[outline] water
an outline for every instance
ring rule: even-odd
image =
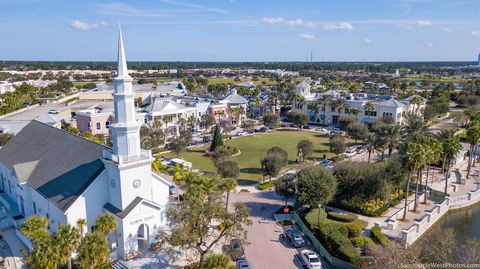
[[[448,259],[453,259],[449,262],[464,262],[466,253],[480,253],[480,203],[468,208],[449,212],[415,243],[412,247],[419,255],[422,259],[434,262],[438,262],[445,258],[446,255],[449,255]],[[444,250],[454,248],[456,253],[445,254]]]

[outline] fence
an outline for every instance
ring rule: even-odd
[[[293,218],[295,223],[306,237],[312,247],[320,256],[331,268],[340,269],[358,269],[359,267],[339,259],[332,256],[323,246],[311,232],[308,228],[303,222],[296,212],[293,212]]]

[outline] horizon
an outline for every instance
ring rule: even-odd
[[[2,17],[0,21],[0,30],[6,38],[0,45],[0,58],[9,61],[96,61],[107,62],[114,61],[116,54],[117,22],[122,24],[127,58],[132,62],[304,62],[315,62],[475,62],[480,52],[480,21],[477,12],[480,7],[480,2],[475,0],[409,0],[321,1],[306,0],[299,3],[287,1],[219,0],[201,1],[197,0],[119,1],[98,2],[93,0],[78,2],[67,2],[56,0],[8,0],[1,3]]]

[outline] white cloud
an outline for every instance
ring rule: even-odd
[[[303,20],[299,19],[291,19],[293,20],[288,20],[284,22],[286,25],[293,26],[299,26],[304,24]]]
[[[264,23],[273,25],[276,24],[283,24],[285,21],[285,19],[280,17],[266,17],[262,18],[262,20]]]
[[[422,47],[428,48],[432,48],[434,45],[433,44],[429,42],[429,43],[424,44]]]
[[[441,31],[446,32],[452,32],[453,30],[449,28],[446,27],[441,29],[443,30]]]
[[[416,23],[417,26],[420,27],[427,26],[431,26],[434,24],[430,21],[426,20],[418,20]]]
[[[363,44],[371,44],[372,42],[373,41],[367,38],[363,38],[362,41]]]
[[[307,27],[313,28],[318,26],[318,24],[314,22],[306,22],[305,25]]]
[[[175,0],[160,0],[160,2],[167,4],[178,6],[182,7],[191,8],[201,11],[205,11],[215,13],[225,14],[228,13],[227,11],[222,9],[209,6],[196,4],[184,2],[180,2]]]
[[[311,40],[315,38],[316,37],[312,34],[301,34],[300,37],[301,39],[306,40]]]
[[[471,33],[473,36],[480,37],[480,31],[472,31]]]
[[[343,22],[345,23],[328,23],[323,25],[323,28],[326,30],[352,30],[354,29],[352,25],[352,24]]]
[[[87,31],[88,30],[93,30],[97,29],[101,27],[106,27],[107,25],[107,23],[103,21],[96,23],[91,23],[83,22],[79,20],[74,20],[68,25],[72,28],[79,30]]]

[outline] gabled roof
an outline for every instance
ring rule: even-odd
[[[232,89],[231,93],[220,101],[221,103],[234,104],[246,104],[249,102],[245,98],[237,94],[237,93],[236,89]]]
[[[147,111],[151,113],[158,113],[165,114],[178,113],[178,109],[179,110],[186,108],[186,106],[182,104],[172,100],[163,100],[155,98],[154,98],[151,104],[147,107]]]
[[[411,101],[413,98],[418,97],[422,99],[424,102],[425,100],[426,99],[422,97],[422,96],[414,94],[415,95],[412,95],[402,100],[405,101]]]
[[[46,113],[39,116],[34,120],[36,120],[43,123],[50,125],[54,125],[60,122],[61,122],[62,119],[54,114]]]
[[[397,108],[401,107],[405,107],[405,103],[404,105],[402,102],[395,100],[397,99],[392,98],[391,99],[380,102],[379,105],[391,107],[397,107]]]
[[[337,97],[341,95],[338,91],[333,90],[329,90],[327,91],[319,94],[322,95],[327,95],[335,97]]]
[[[159,208],[160,208],[160,206],[152,202],[138,196],[123,210],[123,211],[118,208],[115,206],[109,203],[104,204],[104,209],[105,209],[116,216],[121,219],[123,219],[128,216],[131,211],[138,205],[142,202],[145,202],[154,207]]]
[[[104,169],[103,163],[100,159],[103,150],[110,149],[104,146],[74,135],[62,130],[34,120],[27,125],[10,141],[0,149],[0,162],[12,171],[21,183],[26,183],[52,202],[61,210],[65,212],[76,199],[98,176]]]
[[[296,89],[299,90],[306,89],[310,87],[310,84],[306,81],[308,80],[304,80],[304,81],[296,85]]]
[[[236,84],[236,86],[248,88],[252,88],[256,87],[256,84],[250,81],[246,81],[244,82],[243,82]]]

